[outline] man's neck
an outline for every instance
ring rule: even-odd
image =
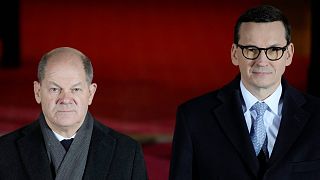
[[[269,88],[261,88],[253,87],[249,85],[248,85],[243,82],[243,84],[248,91],[260,101],[263,101],[264,100],[274,93],[277,88],[280,84],[280,83],[277,84]]]

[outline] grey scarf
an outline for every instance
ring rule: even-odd
[[[82,179],[84,172],[91,138],[93,126],[93,121],[92,117],[88,111],[85,119],[83,123],[79,129],[67,153],[64,148],[52,131],[48,126],[43,115],[40,119],[40,125],[44,138],[49,160],[53,166],[53,170],[55,174],[55,180],[77,180]]]

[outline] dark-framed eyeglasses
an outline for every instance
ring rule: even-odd
[[[261,48],[254,46],[246,46],[238,44],[235,45],[240,48],[244,57],[249,60],[254,60],[258,58],[262,50],[264,51],[267,58],[271,61],[276,61],[280,59],[281,59],[289,44],[283,47],[277,47]]]

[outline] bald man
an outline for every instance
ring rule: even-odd
[[[88,106],[92,103],[97,87],[97,83],[92,83],[93,75],[93,69],[89,58],[78,50],[67,47],[59,47],[47,53],[41,58],[38,68],[38,81],[34,81],[34,93],[36,102],[41,105],[42,112],[40,114],[38,119],[31,124],[1,137],[0,140],[0,179],[3,180],[9,179],[22,180],[28,179],[33,180],[66,180],[92,179],[97,180],[101,179],[120,180],[132,179],[141,180],[147,179],[147,175],[141,147],[136,141],[109,128],[96,121],[92,115],[88,112]]]

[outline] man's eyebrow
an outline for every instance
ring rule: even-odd
[[[74,87],[78,86],[82,84],[83,83],[79,82],[71,86]]]
[[[281,43],[276,43],[271,45],[267,48],[274,47],[283,47],[283,45],[281,45]],[[284,47],[285,46],[287,45],[284,45]]]
[[[61,88],[58,84],[52,81],[49,81],[49,84],[53,84],[53,85],[58,87]]]
[[[53,85],[58,87],[60,88],[62,87],[55,82],[51,81],[49,81],[49,84],[53,84]],[[81,85],[81,82],[79,82],[75,84],[70,87],[75,87]]]

